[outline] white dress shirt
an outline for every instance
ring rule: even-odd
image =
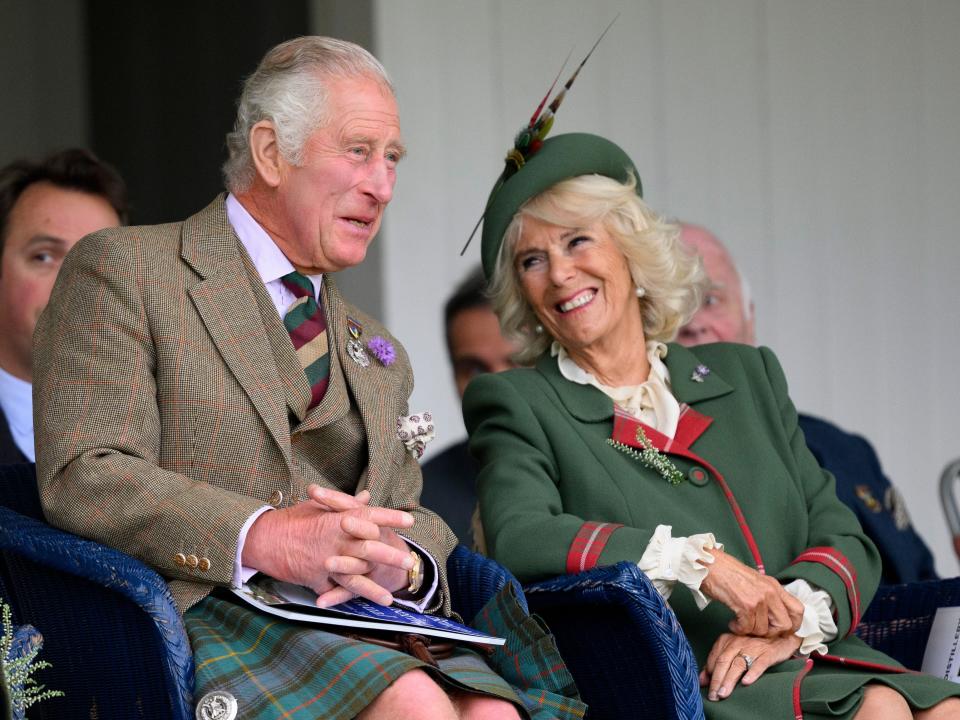
[[[0,405],[6,418],[13,441],[18,448],[30,462],[35,462],[35,451],[33,421],[32,384],[16,377],[0,368]]]

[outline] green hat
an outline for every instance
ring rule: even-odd
[[[642,196],[640,178],[629,156],[617,144],[596,135],[584,133],[570,133],[555,136],[544,140],[541,147],[517,170],[505,179],[499,177],[489,198],[483,219],[481,255],[484,272],[488,280],[492,279],[504,234],[514,216],[525,202],[563,180],[583,175],[598,174],[626,183],[631,172],[636,179],[637,194]]]

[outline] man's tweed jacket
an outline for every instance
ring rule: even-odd
[[[67,257],[36,334],[35,407],[38,479],[46,515],[53,524],[133,554],[166,576],[181,613],[232,577],[239,531],[252,512],[267,503],[285,507],[305,498],[305,485],[313,481],[349,492],[369,489],[372,504],[412,511],[417,521],[406,534],[434,557],[442,573],[456,538],[435,514],[418,507],[420,468],[397,437],[397,416],[407,415],[413,376],[405,350],[380,324],[342,300],[329,276],[323,282],[331,361],[331,382],[324,400],[308,414],[310,389],[288,336],[263,283],[227,220],[223,196],[183,223],[106,230],[83,239]],[[374,360],[365,369],[347,356],[348,316],[362,327],[363,342],[378,335],[389,339],[397,350],[397,361],[386,367]],[[450,610],[445,577],[433,609]]]

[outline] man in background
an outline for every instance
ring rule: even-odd
[[[127,191],[123,180],[114,169],[84,149],[68,149],[53,154],[40,161],[18,160],[0,170],[0,416],[0,463],[31,462],[35,460],[32,408],[32,338],[37,319],[49,300],[52,288],[64,257],[81,237],[104,228],[118,226],[127,220]]]
[[[511,357],[517,348],[501,335],[499,322],[485,293],[486,284],[481,267],[476,267],[460,284],[445,304],[444,317],[446,344],[458,394],[461,399],[470,380],[477,375],[489,372],[499,372],[516,366]],[[472,545],[474,541],[471,520],[477,502],[476,487],[477,466],[468,450],[468,440],[450,446],[423,465],[423,487],[421,503],[439,514],[464,544]]]
[[[876,453],[868,441],[819,418],[799,413],[798,420],[808,445],[821,466],[835,476],[838,497],[854,511],[866,532],[878,547],[883,559],[882,583],[903,583],[936,578],[932,554],[912,527],[903,498],[883,473]],[[701,257],[711,284],[700,310],[678,334],[677,342],[689,346],[712,342],[735,342],[755,345],[755,312],[748,285],[738,271],[731,256],[720,240],[703,227],[684,223],[681,227],[681,240]]]

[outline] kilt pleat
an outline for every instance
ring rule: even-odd
[[[576,720],[586,713],[552,640],[535,621],[524,613],[511,594],[505,592],[492,599],[478,616],[477,629],[506,637],[508,643],[486,659],[466,646],[458,645],[451,657],[440,660],[438,670],[407,654],[320,629],[315,625],[284,620],[213,594],[185,613],[184,620],[196,660],[196,698],[214,690],[226,690],[237,698],[240,717],[258,720],[313,720],[317,718],[344,720],[355,717],[395,680],[409,670],[421,668],[450,688],[495,696],[517,704],[533,720]]]

